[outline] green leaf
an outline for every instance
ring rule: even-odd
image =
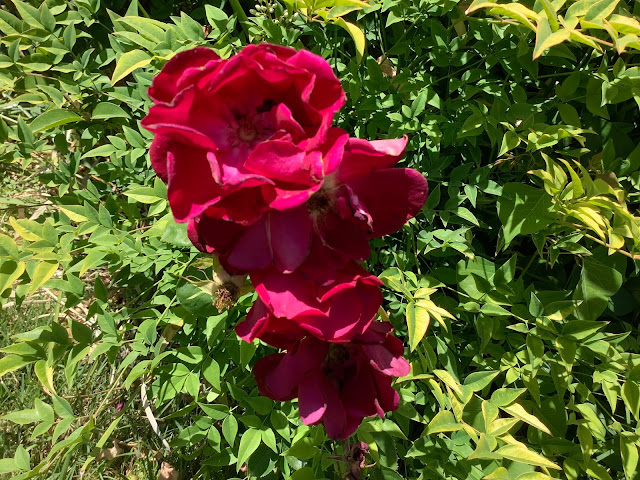
[[[125,195],[133,199],[138,202],[148,204],[152,204],[164,199],[158,196],[156,190],[150,187],[138,187],[132,189],[125,192],[124,191]]]
[[[259,446],[261,442],[262,434],[260,430],[251,428],[245,431],[240,440],[237,459],[237,471],[239,471],[242,466],[256,450]]]
[[[627,479],[631,480],[637,472],[639,457],[638,445],[625,435],[620,435],[620,449],[625,475]]]
[[[293,444],[284,454],[286,456],[291,456],[296,458],[302,460],[308,459],[314,457],[319,450],[311,438],[307,437],[304,437]]]
[[[0,420],[7,420],[19,425],[24,425],[40,421],[36,409],[27,409],[18,411],[10,412],[2,416],[0,416]]]
[[[205,4],[205,11],[206,17],[210,25],[218,29],[219,33],[226,29],[229,22],[229,19],[226,13],[222,10],[210,4]]]
[[[317,480],[316,476],[313,469],[310,467],[306,466],[299,469],[292,474],[287,480]]]
[[[36,361],[37,358],[18,355],[6,355],[0,359],[0,378],[1,378],[8,373],[12,372],[21,368]]]
[[[513,150],[515,148],[521,143],[521,139],[519,135],[513,131],[507,130],[504,134],[501,147],[497,157],[500,157],[509,151]]]
[[[199,41],[204,39],[204,32],[202,26],[196,21],[185,13],[181,11],[181,18],[180,25],[182,30],[188,39],[195,41]]]
[[[505,388],[501,388],[496,390],[492,393],[490,401],[496,406],[501,407],[509,405],[516,401],[527,389],[521,388],[513,389]]]
[[[574,314],[578,319],[594,321],[604,312],[607,307],[609,300],[622,286],[623,276],[626,266],[626,258],[621,255],[608,256],[604,249],[600,249],[591,256],[583,258],[581,276],[573,296],[573,300],[578,300],[582,302],[576,309]]]
[[[9,260],[0,263],[0,295],[8,288],[22,275],[24,271],[26,266],[24,262],[17,262]]]
[[[587,463],[586,469],[586,473],[597,480],[612,480],[611,476],[606,469],[595,461],[596,460],[589,459]]]
[[[93,330],[87,325],[71,319],[69,323],[70,330],[72,335],[73,339],[82,344],[89,344],[93,343]]]
[[[123,109],[119,106],[109,102],[102,102],[97,105],[93,111],[92,116],[92,120],[100,119],[123,118],[130,118],[129,114]]]
[[[225,439],[230,446],[234,445],[237,434],[238,429],[238,425],[237,421],[233,415],[228,415],[225,419],[222,424],[222,432]]]
[[[152,58],[149,54],[141,50],[132,50],[121,55],[117,61],[111,80],[112,85],[114,85],[134,71],[147,65],[151,62]]]
[[[493,380],[496,376],[501,373],[498,371],[487,371],[483,372],[476,372],[472,373],[465,378],[464,382],[464,386],[468,386],[470,388],[475,392],[483,390],[486,386],[490,385]]]
[[[44,27],[40,21],[40,12],[36,8],[29,4],[20,0],[12,0],[12,1],[19,13],[22,18],[26,23],[32,27],[37,28],[43,29]]]
[[[46,3],[43,3],[40,8],[40,19],[43,25],[48,32],[53,32],[56,26],[56,21],[54,16],[53,16]]]
[[[548,226],[557,218],[553,208],[552,198],[545,190],[518,183],[508,183],[503,186],[502,194],[497,202],[498,216],[503,225],[505,246],[509,245],[515,236],[534,233]]]
[[[214,391],[219,392],[221,391],[220,372],[220,368],[218,364],[215,360],[211,358],[207,358],[204,362],[202,368],[202,375],[209,384],[213,387]]]
[[[54,411],[51,405],[44,402],[40,399],[36,397],[35,404],[35,409],[40,420],[44,422],[52,424],[54,421]]]
[[[89,151],[82,155],[81,159],[101,156],[109,156],[116,152],[116,148],[110,144],[106,144],[97,147]]]
[[[520,475],[515,479],[518,480],[555,480],[551,477],[547,475],[540,472],[527,472]]]
[[[46,130],[69,123],[83,120],[80,116],[72,112],[66,110],[54,108],[43,113],[33,120],[29,126],[32,132],[36,133],[41,131]]]
[[[275,435],[272,429],[267,428],[262,430],[262,442],[268,447],[275,453],[278,453],[278,449],[277,447]]]
[[[4,458],[0,459],[0,474],[2,474],[11,473],[16,471],[19,470],[19,469],[16,462],[14,458]]]
[[[97,267],[103,263],[103,260],[106,255],[106,252],[98,250],[89,250],[89,252],[82,262],[81,267],[79,273],[81,276],[89,270],[93,269]]]
[[[516,403],[506,406],[501,406],[500,408],[507,413],[520,420],[536,428],[541,431],[551,435],[551,433],[547,426],[535,416],[529,413],[518,403]]]
[[[25,448],[21,445],[18,445],[15,452],[14,459],[16,466],[18,470],[30,470],[30,459],[29,454]]]

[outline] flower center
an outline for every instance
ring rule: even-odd
[[[354,365],[354,360],[351,353],[351,349],[347,346],[342,344],[330,344],[329,349],[324,361],[323,367],[323,371],[328,380],[334,384],[339,390],[341,390],[345,382],[353,372],[350,368]]]
[[[314,217],[325,217],[334,207],[334,197],[327,189],[322,188],[312,195],[307,202],[307,207],[310,214]]]
[[[215,291],[213,296],[214,298],[213,305],[220,311],[227,310],[233,307],[238,297],[239,291],[240,291],[238,287],[235,283],[228,281],[219,286]]]
[[[254,141],[257,136],[258,132],[254,125],[250,122],[245,120],[241,122],[238,131],[238,136],[241,141],[248,143]]]

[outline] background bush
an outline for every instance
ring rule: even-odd
[[[498,3],[449,0],[386,0],[367,6],[354,0],[286,1],[282,3],[223,1],[13,0],[0,7],[0,153],[1,177],[0,291],[3,308],[0,326],[0,473],[12,478],[164,478],[339,479],[347,474],[339,458],[346,446],[328,441],[322,428],[301,425],[295,402],[279,404],[259,396],[251,372],[258,345],[240,342],[232,329],[254,300],[249,293],[227,312],[212,306],[212,260],[197,252],[168,212],[166,189],[148,165],[150,134],[138,126],[150,104],[146,92],[153,76],[176,51],[207,44],[225,58],[251,42],[265,41],[309,49],[329,59],[350,98],[336,122],[357,136],[371,138],[410,136],[405,164],[427,175],[431,192],[423,212],[395,235],[375,240],[368,267],[385,281],[385,309],[406,346],[413,373],[397,382],[402,398],[400,408],[385,419],[366,419],[356,434],[371,450],[363,476],[372,479],[635,479],[639,456],[640,360],[638,325],[640,306],[640,220],[636,212],[640,194],[640,3],[632,0],[544,0]]]

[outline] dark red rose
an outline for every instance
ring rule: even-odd
[[[416,170],[404,168],[390,168],[402,158],[407,138],[373,141],[350,138],[345,147],[341,163],[334,171],[325,177],[322,186],[302,205],[283,211],[270,210],[255,224],[245,227],[227,221],[205,217],[193,220],[188,227],[191,240],[202,251],[217,253],[227,268],[240,272],[259,270],[273,264],[281,273],[295,270],[305,262],[313,245],[316,252],[318,243],[328,250],[335,264],[351,260],[364,261],[370,254],[369,239],[389,234],[401,228],[404,223],[418,213],[426,201],[428,189],[426,179]]]
[[[408,375],[410,367],[403,357],[403,344],[391,335],[392,329],[389,323],[373,322],[366,331],[346,344],[324,342],[312,336],[305,337],[289,347],[286,353],[273,354],[259,360],[255,365],[253,371],[261,394],[277,401],[291,400],[297,397],[301,419],[308,425],[322,423],[331,439],[344,439],[354,433],[364,417],[376,415],[383,416],[385,412],[394,410],[398,407],[399,395],[391,386],[393,378]]]
[[[371,275],[354,262],[349,262],[335,272],[335,277],[330,283],[323,285],[306,276],[303,270],[284,275],[273,268],[251,273],[251,280],[259,296],[245,320],[236,326],[236,331],[240,338],[250,342],[257,338],[280,348],[286,348],[289,342],[308,334],[329,342],[346,342],[365,331],[374,320],[382,301],[382,295],[379,288],[382,283],[376,276]]]
[[[176,54],[155,78],[148,94],[155,103],[141,124],[155,134],[150,153],[152,165],[160,178],[168,184],[168,198],[176,221],[185,222],[202,216],[250,225],[268,210],[286,210],[306,202],[310,196],[321,188],[325,176],[336,169],[347,136],[338,130],[332,133],[331,124],[334,115],[344,103],[345,95],[329,64],[322,58],[307,51],[267,44],[248,45],[239,53],[223,61],[212,49],[201,47]]]

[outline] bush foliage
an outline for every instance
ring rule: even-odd
[[[248,43],[264,41],[308,49],[329,59],[350,98],[336,124],[364,138],[410,137],[405,165],[420,170],[429,180],[430,195],[424,210],[399,233],[374,241],[368,268],[385,282],[385,312],[406,344],[413,372],[395,383],[402,396],[400,409],[384,418],[366,419],[355,436],[370,445],[363,477],[378,480],[414,479],[573,480],[638,479],[640,386],[639,310],[640,271],[640,3],[633,0],[524,0],[520,2],[437,0],[296,0],[249,4],[221,1],[13,0],[0,7],[0,164],[4,173],[1,183],[0,292],[9,324],[0,331],[0,452],[0,473],[16,478],[157,478],[246,478],[339,479],[348,475],[340,459],[349,446],[328,441],[322,428],[301,425],[295,402],[278,404],[259,396],[251,372],[257,345],[240,342],[233,330],[254,299],[247,292],[231,310],[216,310],[212,260],[191,247],[183,225],[173,222],[166,200],[166,188],[149,167],[150,134],[138,125],[150,106],[146,91],[154,75],[175,52],[206,44],[226,58]],[[45,305],[44,317],[29,323],[22,318],[39,303]]]

